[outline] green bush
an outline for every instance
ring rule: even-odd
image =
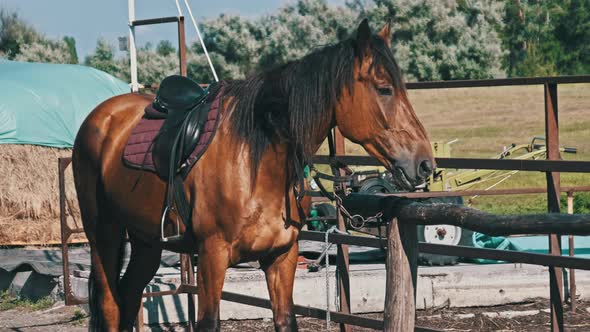
[[[582,192],[578,193],[574,193],[574,202],[573,200],[574,213],[579,214],[590,214],[590,192]],[[560,199],[562,212],[567,212],[567,195],[562,194]]]

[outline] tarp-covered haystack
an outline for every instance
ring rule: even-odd
[[[78,65],[46,64],[7,61],[0,59],[0,244],[44,244],[55,243],[60,240],[59,215],[58,157],[69,157],[76,133],[82,122],[92,109],[107,98],[129,92],[128,85],[110,75],[92,68]],[[66,193],[74,216],[68,220],[73,227],[75,218],[80,224],[79,214],[72,177],[71,168],[66,171]]]

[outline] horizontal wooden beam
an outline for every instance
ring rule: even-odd
[[[530,234],[539,234],[590,235],[590,214],[562,214],[558,213],[540,214],[506,215],[498,215],[489,213],[472,208],[453,204],[428,204],[406,198],[375,194],[363,194],[353,193],[343,198],[343,204],[352,215],[357,214],[366,216],[373,215],[378,212],[383,212],[387,220],[396,217],[402,222],[415,224],[428,225],[450,224],[482,233],[495,236]]]
[[[134,26],[153,25],[156,24],[171,23],[178,22],[181,20],[181,16],[174,16],[172,17],[166,17],[147,19],[136,20],[131,22],[131,25]]]
[[[590,214],[573,214],[572,215],[555,213],[543,214],[511,215],[497,215],[466,207],[450,204],[432,204],[411,203],[393,207],[394,213],[402,222],[427,225],[450,224],[482,233],[495,236],[538,234],[590,235]]]
[[[418,246],[420,252],[442,255],[463,257],[470,258],[481,258],[518,263],[560,267],[585,270],[590,270],[590,259],[566,256],[556,256],[544,254],[513,251],[505,250],[481,248],[424,243],[420,242]],[[333,233],[328,235],[330,243],[343,243],[374,248],[386,248],[387,244],[385,239],[381,239],[374,237],[347,235]],[[305,240],[321,242],[325,242],[325,234],[322,232],[308,231],[300,231],[299,240]]]
[[[552,160],[528,160],[506,159],[467,158],[436,158],[437,167],[442,168],[471,169],[511,170],[525,171],[556,172],[590,172],[590,161],[574,161]],[[370,156],[336,156],[337,159],[347,164],[353,165],[376,166],[382,166],[376,159]],[[321,164],[329,164],[329,156],[323,155],[316,155],[314,158],[314,163]]]
[[[586,83],[590,83],[590,75],[574,75],[570,76],[539,77],[525,78],[513,78],[493,79],[471,80],[456,80],[442,81],[420,82],[410,82],[406,83],[407,89],[430,89],[453,88],[487,87],[533,85],[556,84]]]

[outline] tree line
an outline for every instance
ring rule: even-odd
[[[285,5],[272,14],[251,18],[225,14],[203,21],[204,40],[220,77],[224,79],[237,79],[257,70],[271,67],[301,57],[316,48],[348,38],[362,17],[367,17],[376,29],[390,21],[393,29],[392,44],[396,57],[408,80],[415,81],[584,74],[590,74],[590,0],[508,0],[502,1],[480,0],[347,0],[344,6],[331,6],[324,0],[299,0]],[[15,13],[0,10],[0,57],[22,61],[65,63],[81,63],[107,72],[129,82],[129,56],[117,56],[113,44],[103,39],[98,40],[95,50],[81,61],[77,57],[74,37],[66,37],[61,40],[53,40],[44,36]],[[169,41],[163,40],[156,45],[148,44],[138,50],[139,81],[145,84],[159,82],[163,77],[178,72],[177,48]],[[212,78],[200,44],[196,42],[187,46],[188,75],[199,82],[210,82]]]

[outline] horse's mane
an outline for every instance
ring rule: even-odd
[[[364,56],[355,39],[351,38],[319,49],[298,60],[289,62],[272,69],[255,74],[245,79],[225,82],[226,95],[234,98],[229,106],[231,110],[230,127],[239,144],[248,144],[252,175],[254,181],[263,153],[274,143],[287,143],[289,148],[289,156],[291,160],[296,156],[301,163],[311,162],[315,147],[310,135],[317,132],[322,124],[334,122],[333,114],[335,106],[345,88],[352,92],[354,81],[354,58]],[[384,41],[376,36],[372,36],[369,45],[374,66],[383,68],[390,75],[396,89],[404,87],[401,73],[392,52]]]

